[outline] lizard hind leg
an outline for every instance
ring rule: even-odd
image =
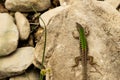
[[[75,56],[75,65],[72,66],[73,68],[78,66],[79,65],[79,61],[81,61],[81,56],[77,56],[76,58]]]
[[[102,74],[95,66],[95,65],[100,66],[95,62],[93,61],[93,57],[92,56],[88,56],[89,64],[91,64],[92,68],[93,66],[96,71],[97,72],[102,75]]]
[[[89,61],[89,64],[93,65],[97,65],[96,64],[93,60],[93,57],[92,56],[88,56],[87,60]]]
[[[89,61],[89,64],[94,65],[100,66],[95,62],[94,62],[93,58],[94,60],[93,56],[88,56],[87,60]]]

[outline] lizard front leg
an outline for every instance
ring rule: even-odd
[[[72,34],[74,38],[79,40],[79,32],[76,30],[75,29],[72,33]],[[89,28],[87,27],[85,27],[85,36],[88,36],[89,34]]]

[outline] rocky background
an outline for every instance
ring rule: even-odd
[[[120,80],[120,23],[120,12],[119,14],[120,6],[120,0],[0,0],[0,80],[39,80],[40,72],[40,66],[42,58],[42,54],[44,45],[44,30],[45,24],[47,27],[47,38],[45,60],[45,68],[50,69],[50,72],[46,74],[45,80],[82,80],[82,68],[81,64],[73,69],[72,67],[75,63],[74,61],[75,57],[80,55],[79,48],[79,40],[77,40],[72,36],[74,36],[73,32],[76,31],[76,22],[80,23],[84,28],[88,28],[89,35],[87,36],[89,51],[89,55],[94,56],[94,61],[97,65],[91,66],[93,65],[88,65],[88,80]],[[42,22],[41,17],[43,20]]]

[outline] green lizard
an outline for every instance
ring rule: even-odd
[[[88,46],[87,39],[86,38],[84,29],[80,24],[76,23],[77,26],[76,27],[79,33],[79,38],[80,46],[80,50],[81,56],[76,57],[75,60],[76,65],[72,66],[74,67],[78,66],[80,60],[82,64],[82,66],[83,70],[82,68],[83,79],[81,80],[87,80],[87,60],[91,60],[89,61],[93,64],[95,64],[91,61],[93,61],[93,57],[92,56],[88,56]]]

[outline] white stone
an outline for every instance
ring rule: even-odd
[[[4,56],[7,55],[16,50],[18,43],[18,37],[19,37],[17,28],[15,24],[14,23],[12,16],[11,16],[7,13],[0,13],[0,56]]]
[[[40,16],[39,21],[40,24],[43,28],[43,26],[48,25],[48,24],[51,19],[51,18],[60,13],[64,10],[68,8],[70,6],[59,6],[61,7],[57,7],[48,11],[44,13]],[[42,20],[41,21],[41,19],[42,19]],[[44,21],[44,22],[43,23],[43,21]],[[44,24],[45,22],[45,25]]]
[[[41,80],[39,79],[40,77],[39,78],[40,73],[39,75],[40,71],[39,73],[38,71],[33,69],[33,70],[28,71],[30,72],[25,72],[24,74],[16,76],[10,78],[9,80]]]
[[[62,5],[69,5],[79,2],[77,1],[82,1],[80,0],[59,0],[61,6]]]
[[[23,48],[18,48],[15,52],[10,55],[5,57],[1,57],[0,60],[0,79],[7,77],[14,76],[12,75],[17,75],[23,73],[25,69],[26,70],[32,63],[34,55],[33,57],[33,54],[34,48],[32,47],[21,47]]]
[[[46,68],[50,68],[51,72],[50,73],[46,75],[46,80],[84,80],[82,79],[83,75],[82,73],[83,69],[82,67],[81,60],[79,65],[74,68],[72,66],[76,65],[75,64],[75,57],[79,56],[81,55],[80,50],[80,41],[74,38],[72,34],[74,30],[78,30],[76,28],[76,22],[82,25],[83,28],[88,30],[89,34],[90,35],[86,36],[88,44],[88,55],[93,56],[94,60],[93,61],[98,65],[90,65],[88,60],[87,71],[88,77],[88,80],[119,80],[120,78],[119,74],[120,66],[120,39],[120,14],[116,9],[106,2],[93,0],[81,0],[81,1],[73,5],[67,9],[66,9],[59,14],[52,18],[50,22],[47,26],[47,43],[46,49],[45,60],[44,64]],[[42,59],[44,43],[44,35],[43,35],[40,40],[37,44],[35,48],[35,52],[34,52],[36,60],[36,63],[41,63]]]
[[[51,5],[50,0],[6,0],[5,5],[5,7],[9,10],[14,11],[27,12],[34,11],[32,7],[35,7],[33,8],[37,11],[42,11],[48,9]]]
[[[16,24],[19,32],[19,36],[21,40],[25,40],[29,37],[30,31],[30,26],[29,22],[25,16],[21,13],[20,12],[16,12],[15,14]]]
[[[115,9],[119,6],[120,2],[120,0],[105,0],[105,2],[107,2],[112,5]]]

